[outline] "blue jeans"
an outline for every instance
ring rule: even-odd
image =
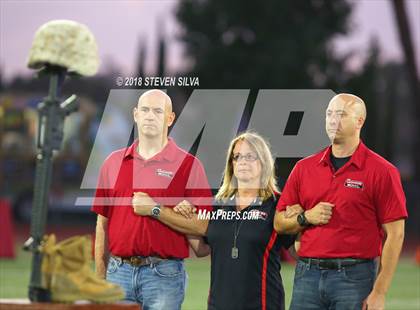
[[[186,274],[183,260],[166,260],[153,265],[148,265],[139,267],[135,267],[127,263],[122,262],[116,258],[110,257],[108,265],[106,278],[110,282],[120,285],[123,289],[125,293],[125,301],[137,303],[141,305],[143,310],[179,310],[184,299],[186,284]]]
[[[376,277],[376,264],[373,260],[368,262],[339,268],[341,269],[320,269],[318,266],[303,262],[299,260],[296,266],[292,298],[290,310],[316,310],[321,309],[330,310],[334,309],[341,310],[353,310],[362,308],[362,304],[371,291]]]

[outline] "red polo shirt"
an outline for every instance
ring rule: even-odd
[[[105,161],[101,169],[96,195],[92,211],[108,218],[109,249],[112,254],[118,256],[159,256],[165,258],[184,258],[189,256],[188,242],[185,235],[177,232],[153,218],[135,215],[131,203],[134,190],[145,192],[158,203],[171,208],[184,199],[188,200],[199,208],[210,209],[211,192],[203,166],[198,159],[178,147],[171,138],[167,144],[162,151],[148,160],[144,160],[137,152],[138,140],[129,147],[113,152]]]
[[[343,167],[335,171],[330,161],[331,146],[316,154],[300,160],[295,166],[288,179],[277,206],[277,211],[284,211],[288,205],[299,204],[306,210],[313,208],[316,204],[322,201],[331,203],[335,205],[332,212],[332,217],[327,225],[312,226],[304,230],[301,237],[301,246],[298,253],[300,257],[329,258],[351,257],[358,258],[373,258],[381,255],[382,239],[383,239],[382,224],[398,220],[407,217],[405,196],[402,187],[398,170],[390,163],[360,142],[359,146],[350,159]]]

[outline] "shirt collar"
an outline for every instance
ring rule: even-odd
[[[256,198],[251,202],[250,206],[258,206],[262,205],[263,202],[261,198],[259,197]],[[236,194],[233,194],[229,199],[233,205],[234,205],[234,204],[233,200],[234,201],[236,197]]]
[[[172,138],[168,138],[168,141],[164,148],[161,151],[151,158],[148,160],[155,160],[157,161],[166,160],[171,162],[175,160],[176,158],[178,148],[176,144]],[[135,157],[141,159],[145,160],[138,154],[137,149],[139,145],[139,141],[137,138],[126,150],[124,155],[124,159],[129,158],[133,158]]]
[[[360,141],[360,142],[354,153],[352,155],[349,161],[349,165],[352,164],[358,168],[361,169],[365,159],[365,152],[367,148],[361,140]],[[332,146],[331,145],[325,149],[321,158],[318,164],[331,165],[330,157],[331,153]]]

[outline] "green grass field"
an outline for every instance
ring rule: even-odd
[[[393,310],[420,310],[420,268],[414,264],[413,260],[407,259],[401,259],[390,290],[387,297],[386,309]],[[0,260],[0,298],[26,298],[29,278],[30,266],[30,254],[20,251],[16,260]],[[184,304],[183,309],[188,310],[202,310],[206,309],[206,305],[210,280],[210,262],[207,257],[202,259],[191,259],[186,262],[189,278],[186,297]],[[286,306],[290,301],[290,295],[292,290],[293,274],[293,266],[285,264],[282,268],[282,274],[286,295]]]

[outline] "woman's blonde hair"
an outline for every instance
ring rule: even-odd
[[[261,180],[259,192],[259,196],[263,201],[279,192],[276,182],[275,175],[274,160],[272,156],[268,142],[261,136],[255,132],[248,131],[239,135],[231,141],[227,154],[225,167],[224,171],[223,182],[216,196],[216,200],[224,200],[229,198],[237,192],[237,181],[233,171],[233,151],[237,142],[242,141],[246,141],[257,155],[262,167],[261,176]]]

